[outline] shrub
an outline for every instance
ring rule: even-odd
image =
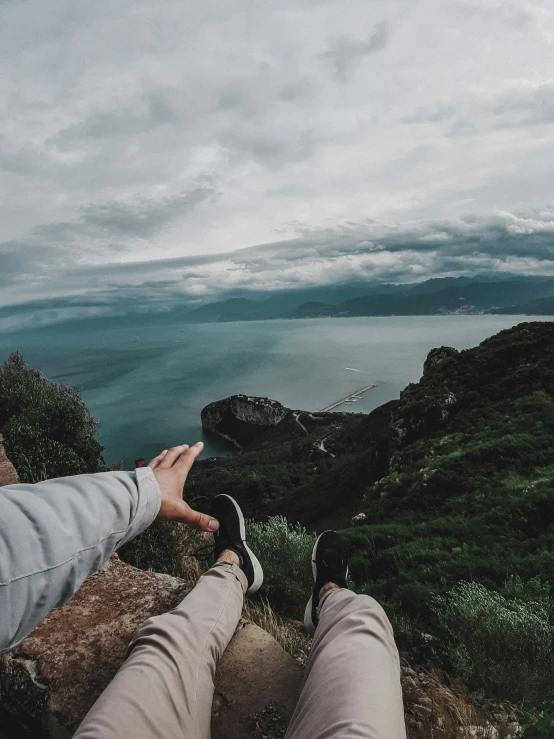
[[[37,370],[28,368],[20,354],[14,352],[0,368],[0,430],[4,436],[6,451],[23,482],[34,482],[48,478],[101,471],[105,469],[101,445],[95,440],[98,425],[83,401],[78,390],[48,380]]]
[[[266,523],[248,523],[247,530],[248,544],[262,562],[264,574],[263,594],[274,610],[281,614],[301,618],[313,584],[311,569],[311,554],[316,536],[308,533],[301,525],[289,524],[284,516],[276,516],[268,519]]]
[[[550,705],[545,707],[530,718],[523,726],[522,739],[551,739],[554,735],[554,702]]]
[[[141,569],[163,573],[183,579],[192,587],[205,569],[204,565],[200,563],[191,555],[206,544],[199,532],[182,523],[159,521],[155,521],[150,527],[130,542],[124,545],[118,552],[121,558],[128,563]]]
[[[300,618],[313,585],[310,561],[315,537],[299,525],[290,525],[282,515],[270,518],[266,523],[247,522],[247,535],[248,545],[261,560],[264,572],[264,583],[261,594],[272,609],[281,615]],[[163,522],[155,522],[151,527],[121,549],[120,556],[127,562],[142,569],[161,572],[185,579],[192,585],[211,562],[198,563],[191,555],[200,549],[210,548],[199,533],[182,524]]]
[[[436,613],[449,642],[452,662],[468,681],[478,683],[503,699],[534,702],[549,690],[553,663],[551,651],[553,632],[548,610],[543,600],[527,600],[511,599],[499,592],[494,592],[475,582],[462,582],[436,601]]]

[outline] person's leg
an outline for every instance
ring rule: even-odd
[[[244,573],[234,565],[219,562],[200,578],[195,588],[173,611],[148,619],[139,630],[130,647],[129,657],[82,722],[75,735],[79,739],[178,739],[209,739],[214,676],[217,663],[233,634],[240,618],[247,582]]]
[[[346,588],[348,569],[346,556],[339,537],[333,532],[326,532],[314,547],[313,562],[315,581],[314,592],[306,611],[306,624],[316,628],[301,694],[286,735],[286,739],[405,739],[405,731],[399,660],[391,625],[382,608],[373,598],[365,595],[358,595]]]
[[[131,644],[128,658],[107,688],[90,710],[74,736],[79,739],[209,739],[215,669],[239,622],[245,592],[253,593],[262,585],[263,573],[258,560],[246,545],[244,519],[238,505],[230,496],[220,495],[213,500],[212,513],[221,526],[214,536],[214,553],[219,562],[202,576],[193,590],[174,611],[146,620]]]

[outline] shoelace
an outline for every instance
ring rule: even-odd
[[[198,561],[202,563],[207,563],[214,559],[213,558],[215,548],[213,544],[207,544],[197,549],[196,551],[189,554],[184,554],[183,557],[194,557]]]

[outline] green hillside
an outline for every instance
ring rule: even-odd
[[[234,457],[201,464],[195,468],[189,489],[191,497],[226,492],[238,498],[251,516],[261,520],[278,513],[317,532],[331,526],[340,528],[352,552],[352,575],[358,589],[379,598],[393,619],[401,647],[419,659],[437,661],[445,668],[505,699],[537,703],[550,693],[546,686],[552,671],[552,603],[548,593],[554,578],[554,323],[524,323],[488,339],[476,348],[460,352],[447,347],[430,352],[420,382],[408,386],[397,400],[366,416],[337,414],[336,423],[324,430],[326,454],[320,451],[321,430],[277,443],[268,442]]]
[[[244,451],[236,456],[203,461],[194,466],[185,489],[192,506],[207,509],[212,496],[223,491],[237,498],[253,523],[248,535],[262,557],[266,574],[264,595],[277,613],[300,616],[309,584],[309,557],[314,533],[330,527],[340,528],[350,548],[354,587],[379,599],[392,619],[400,649],[410,662],[444,670],[448,679],[502,701],[512,702],[544,723],[546,733],[528,733],[529,737],[551,736],[554,724],[549,705],[554,699],[554,604],[549,590],[554,579],[554,322],[524,323],[493,336],[475,348],[459,352],[446,346],[429,352],[420,382],[408,385],[399,398],[368,414],[310,414],[292,410],[278,426],[244,428],[248,421],[236,421]],[[94,440],[96,425],[76,392],[50,382],[13,355],[0,371],[0,432],[23,480],[104,469],[100,445]],[[179,526],[156,524],[120,553],[136,565],[178,574],[184,544]],[[225,430],[232,436],[232,418]]]

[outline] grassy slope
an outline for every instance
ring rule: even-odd
[[[554,579],[554,527],[552,511],[554,488],[554,323],[527,323],[500,333],[468,351],[447,350],[436,355],[437,363],[429,362],[421,382],[406,387],[399,404],[391,404],[369,415],[338,419],[324,446],[337,456],[330,458],[313,449],[320,436],[316,432],[285,443],[267,443],[247,454],[198,466],[189,486],[190,496],[225,491],[237,497],[250,515],[260,518],[278,512],[318,530],[331,526],[341,527],[353,550],[353,577],[390,605],[427,623],[431,594],[444,591],[457,581],[474,578],[489,585],[498,585],[514,572],[526,579],[539,575],[546,580]],[[366,524],[351,525],[351,517],[362,510],[367,515]]]
[[[443,360],[428,369],[420,382],[405,389],[393,421],[394,452],[390,464],[390,474],[366,492],[363,509],[372,524],[348,529],[345,533],[355,552],[354,571],[358,579],[370,581],[376,593],[414,615],[427,613],[431,595],[462,579],[475,579],[489,585],[498,585],[515,572],[527,580],[537,575],[546,581],[554,579],[554,401],[554,323],[534,323],[504,331],[471,350],[445,352]]]

